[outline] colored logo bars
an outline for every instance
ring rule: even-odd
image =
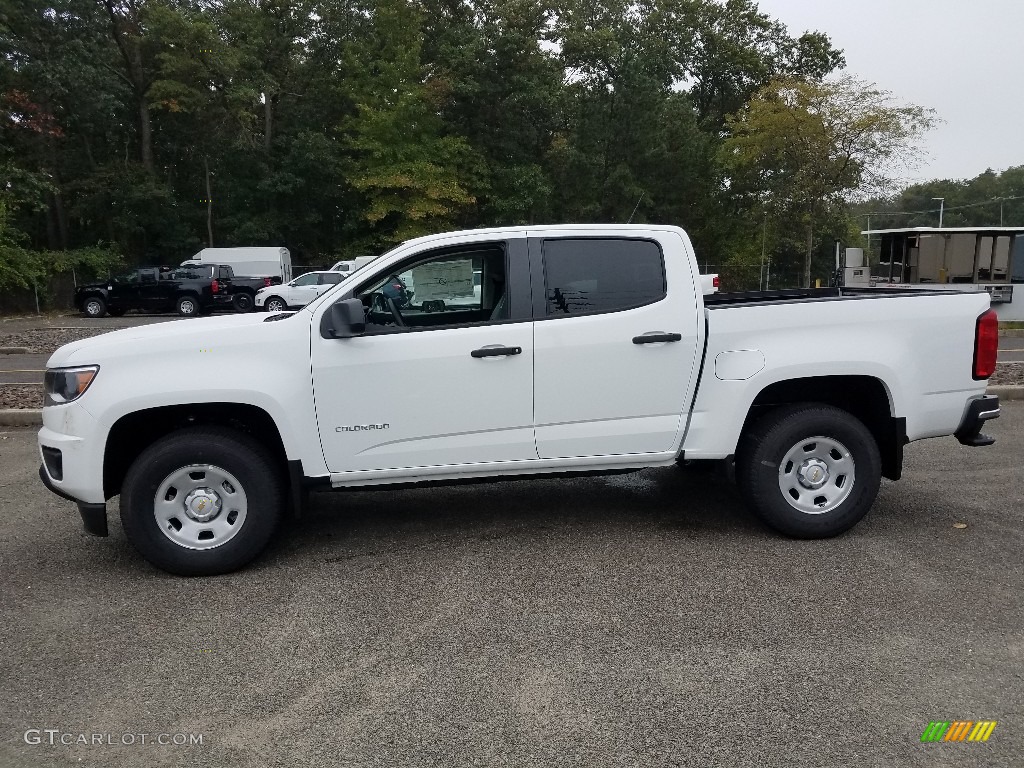
[[[958,741],[987,741],[997,725],[997,721],[951,721],[938,722],[934,721],[929,723],[920,738],[921,742]]]

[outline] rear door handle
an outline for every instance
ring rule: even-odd
[[[495,347],[487,347],[476,349],[471,352],[471,356],[475,358],[479,358],[503,356],[516,355],[521,354],[523,348],[517,347],[493,346]]]
[[[683,336],[679,333],[652,333],[633,337],[632,342],[635,344],[643,344],[663,342],[673,342],[680,341]]]

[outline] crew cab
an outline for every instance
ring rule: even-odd
[[[195,264],[186,263],[179,267],[158,266],[138,268],[116,276],[106,281],[85,284],[76,288],[74,302],[77,309],[87,317],[122,316],[129,310],[139,310],[153,312],[176,312],[185,318],[221,309],[252,310],[256,290],[273,284],[272,278],[236,278],[231,267],[227,265]]]
[[[309,488],[347,489],[565,473],[617,472],[706,460],[732,460],[742,498],[765,523],[790,537],[817,538],[842,534],[869,512],[882,478],[899,479],[907,441],[953,435],[967,447],[991,444],[980,428],[999,413],[999,399],[985,393],[997,351],[997,325],[985,294],[859,289],[826,289],[704,295],[693,251],[684,230],[668,225],[577,225],[488,229],[441,234],[408,241],[292,313],[239,315],[121,330],[63,346],[48,361],[40,445],[40,477],[47,488],[77,503],[87,531],[107,536],[107,500],[119,495],[123,531],[145,559],[170,572],[189,575],[225,573],[249,562],[267,545],[289,505],[298,514]],[[386,293],[396,277],[408,288],[403,302]]]
[[[256,292],[254,299],[255,306],[271,312],[277,312],[304,307],[308,303],[344,279],[346,275],[338,271],[326,270],[305,273],[285,284],[265,287]]]

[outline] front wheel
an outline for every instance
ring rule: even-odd
[[[190,295],[186,295],[178,298],[176,304],[176,310],[179,315],[183,317],[193,317],[198,315],[201,309],[197,297]]]
[[[877,444],[864,424],[848,412],[827,405],[803,404],[778,407],[757,420],[742,437],[736,459],[737,481],[746,502],[765,523],[782,533],[799,538],[827,538],[844,532],[861,520],[873,504],[880,485],[881,463]]]
[[[143,557],[156,567],[178,575],[191,576],[223,574],[244,566],[263,550],[277,527],[283,508],[282,476],[275,462],[258,443],[242,433],[223,428],[195,427],[172,433],[145,449],[129,469],[121,491],[121,518],[126,535]]]
[[[287,305],[285,301],[279,297],[273,296],[266,300],[265,307],[267,312],[283,312],[287,310]]]

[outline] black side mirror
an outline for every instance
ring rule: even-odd
[[[334,303],[328,313],[329,319],[328,332],[335,338],[347,338],[362,334],[365,330],[365,311],[362,301],[356,297]]]

